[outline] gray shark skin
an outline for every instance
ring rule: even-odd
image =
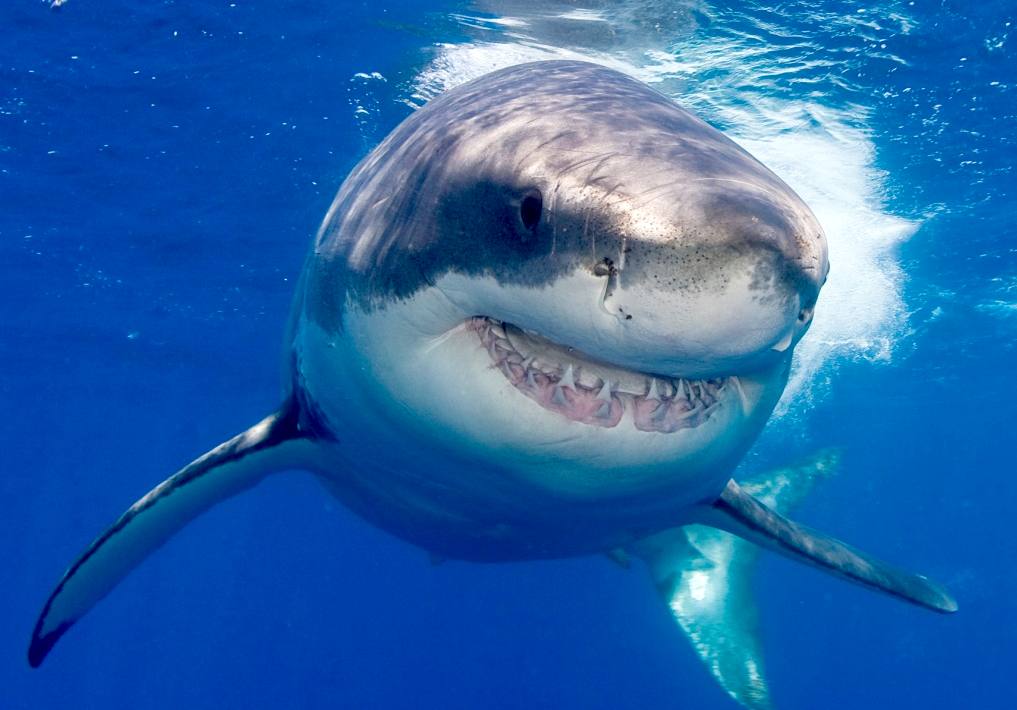
[[[308,290],[307,315],[329,329],[340,329],[346,299],[351,296],[362,306],[409,296],[442,273],[491,274],[501,282],[538,288],[602,256],[618,261],[627,248],[624,282],[654,281],[662,288],[687,290],[708,288],[723,278],[732,257],[753,256],[760,286],[774,284],[773,299],[800,293],[802,306],[811,308],[826,274],[825,243],[819,223],[790,188],[733,142],[662,95],[633,80],[589,63],[543,61],[539,80],[515,67],[500,71],[441,96],[405,121],[347,177],[320,231]],[[520,224],[516,214],[522,199],[539,191],[547,216],[531,230]],[[582,182],[584,190],[570,189],[560,182],[565,174]],[[651,230],[638,223],[652,219]]]
[[[46,602],[33,632],[28,661],[38,667],[61,636],[141,561],[196,516],[276,472],[298,469],[315,473],[328,491],[365,519],[441,558],[491,562],[604,554],[620,559],[627,548],[644,557],[673,611],[692,546],[719,571],[723,544],[743,561],[749,544],[723,537],[722,530],[844,578],[943,613],[957,609],[949,593],[923,577],[901,571],[784,517],[753,496],[774,491],[737,485],[730,475],[767,421],[784,387],[794,347],[809,327],[828,268],[826,238],[811,211],[785,183],[721,133],[646,86],[613,70],[582,62],[554,61],[513,66],[452,90],[408,118],[350,172],[323,222],[301,276],[286,334],[284,398],[280,410],[186,466],[137,501],[72,564]],[[716,632],[740,610],[685,606],[674,613],[704,659],[722,659],[714,674],[736,700],[761,708],[763,701],[740,689],[755,653],[750,629],[741,655]],[[742,563],[724,577],[746,598]]]

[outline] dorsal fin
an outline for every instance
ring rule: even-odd
[[[136,502],[109,528],[92,542],[69,568],[49,597],[35,626],[28,654],[30,666],[38,667],[60,637],[111,590],[139,563],[191,520],[217,503],[255,485],[270,473],[300,466],[313,444],[299,431],[297,407],[290,405],[208,452],[157,486]]]

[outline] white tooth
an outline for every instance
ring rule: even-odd
[[[683,379],[679,380],[680,388],[684,397],[685,398],[691,400],[691,389],[688,382]]]
[[[560,387],[568,387],[575,391],[576,389],[574,378],[573,366],[569,363],[559,383]]]
[[[538,387],[534,377],[533,371],[527,368],[526,373],[526,381],[528,386],[535,388]]]
[[[660,401],[660,396],[658,390],[656,378],[651,378],[651,383],[648,392],[645,397],[646,399],[651,400]]]
[[[568,403],[563,393],[561,385],[558,385],[554,387],[551,399],[552,403],[559,406],[567,406]]]
[[[605,379],[603,386],[599,392],[596,398],[603,401],[608,402],[611,400],[611,382],[606,380]]]
[[[748,400],[738,377],[730,377],[731,381],[736,389],[740,399],[743,411],[745,414],[750,410]]]
[[[683,421],[690,418],[703,410],[701,407],[697,406],[685,412],[678,415],[675,419],[677,421]]]
[[[779,352],[785,352],[790,346],[793,339],[794,331],[792,329],[778,342],[772,346],[772,350]]]

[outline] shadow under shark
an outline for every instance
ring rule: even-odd
[[[828,268],[826,240],[812,212],[786,184],[725,136],[638,81],[585,62],[553,61],[514,66],[451,90],[408,118],[350,173],[327,214],[303,271],[287,333],[285,394],[279,411],[197,459],[138,500],[72,564],[46,603],[33,632],[28,662],[37,667],[62,635],[144,558],[196,515],[276,472],[301,468],[316,473],[329,491],[362,517],[442,558],[499,561],[632,552],[647,561],[658,588],[711,671],[734,698],[754,708],[768,705],[745,592],[745,540],[938,612],[957,609],[948,592],[923,577],[904,572],[781,516],[773,480],[743,489],[729,477],[766,422],[786,383],[793,347],[807,330]]]

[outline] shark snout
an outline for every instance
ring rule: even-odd
[[[602,280],[601,312],[610,319],[618,346],[631,350],[628,356],[618,352],[619,359],[638,361],[641,368],[664,373],[678,372],[699,377],[758,369],[787,356],[810,325],[826,267],[807,269],[796,254],[788,255],[766,243],[735,246],[727,245],[665,250],[658,248],[640,255],[638,244],[632,247],[625,262],[610,265],[596,264],[592,272]]]
[[[737,180],[719,177],[691,180],[661,163],[652,174],[660,189],[635,189],[636,176],[630,180],[629,193],[648,193],[654,198],[610,201],[600,215],[584,267],[598,280],[600,315],[609,318],[597,340],[618,343],[612,356],[663,373],[674,371],[703,376],[761,367],[776,358],[785,358],[811,324],[818,296],[828,270],[827,244],[822,228],[809,208],[773,175]]]

